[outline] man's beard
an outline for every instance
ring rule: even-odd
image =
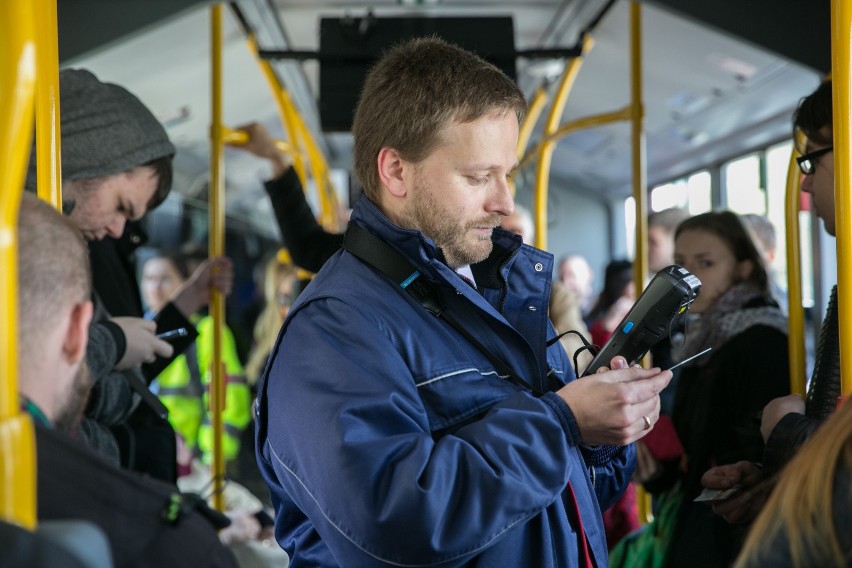
[[[428,185],[418,180],[413,198],[403,219],[406,228],[417,229],[435,242],[436,246],[440,248],[448,265],[453,268],[480,262],[488,257],[493,247],[490,235],[477,239],[472,239],[470,234],[475,228],[499,226],[501,216],[496,213],[463,225],[457,219],[456,213],[447,208],[432,194]]]
[[[76,373],[67,398],[58,408],[54,421],[56,428],[67,433],[74,433],[77,429],[82,419],[84,410],[86,406],[92,386],[92,381],[90,372],[85,360],[83,360],[80,365]]]

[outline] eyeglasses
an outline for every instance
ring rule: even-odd
[[[816,159],[833,150],[833,144],[824,148],[808,153],[796,158],[796,160],[803,175],[810,175],[814,173]]]

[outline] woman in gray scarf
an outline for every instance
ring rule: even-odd
[[[702,280],[701,293],[691,307],[684,345],[672,353],[676,363],[711,346],[712,354],[685,364],[676,390],[673,414],[674,430],[683,449],[683,456],[664,463],[642,464],[638,473],[646,478],[645,487],[669,506],[665,515],[659,515],[650,531],[656,538],[657,563],[664,550],[665,561],[658,565],[679,566],[729,566],[740,548],[743,536],[741,527],[728,524],[714,513],[707,503],[693,501],[702,492],[701,475],[714,465],[742,460],[759,461],[764,449],[760,429],[760,411],[769,400],[790,393],[787,354],[787,320],[769,292],[768,277],[760,255],[739,218],[730,211],[700,214],[681,223],[675,232],[675,261]]]

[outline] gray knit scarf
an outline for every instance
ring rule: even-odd
[[[724,345],[733,337],[754,326],[761,325],[776,329],[786,335],[788,331],[788,325],[786,317],[778,306],[762,306],[744,309],[743,306],[756,299],[766,296],[750,283],[740,283],[732,287],[715,301],[705,313],[688,316],[685,332],[686,339],[682,348],[672,350],[674,362],[680,362],[709,347],[716,351]],[[685,365],[699,367],[707,364],[712,357],[701,357]]]

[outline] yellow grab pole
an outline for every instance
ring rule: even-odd
[[[247,144],[249,140],[248,133],[242,130],[231,129],[225,125],[221,126],[222,138],[223,143],[242,145]],[[280,140],[275,140],[275,146],[281,151],[291,155],[293,154],[293,149],[287,142]]]
[[[36,526],[36,502],[35,435],[32,419],[20,411],[17,384],[18,359],[17,354],[17,288],[17,220],[22,189],[31,149],[36,83],[36,52],[34,6],[26,2],[0,2],[0,296],[2,300],[0,330],[0,519],[31,529]]]
[[[293,105],[292,110],[300,139],[304,141],[309,158],[311,173],[315,183],[319,200],[320,208],[321,224],[327,228],[337,229],[336,196],[328,183],[329,179],[328,172],[328,167],[325,159],[301,116]],[[279,85],[277,91],[286,92],[283,86]]]
[[[642,31],[641,6],[636,0],[632,0],[630,7],[630,53],[631,69],[630,73],[631,99],[629,114],[631,129],[632,186],[635,203],[635,250],[633,270],[636,290],[643,290],[648,271],[646,167],[643,94],[642,43]],[[653,517],[650,494],[645,491],[641,484],[637,484],[637,498],[639,519],[645,523],[650,522]],[[642,361],[645,367],[649,367],[649,356]]]
[[[304,189],[307,190],[307,177],[301,145],[298,136],[298,128],[295,117],[294,106],[287,92],[282,88],[274,71],[269,63],[259,57],[259,52],[255,37],[250,36],[247,41],[248,46],[258,63],[273,93],[283,123],[288,135],[290,143],[293,148],[293,167]]]
[[[648,271],[647,221],[646,158],[642,72],[642,35],[641,4],[636,0],[632,0],[630,13],[631,17],[631,106],[632,172],[632,185],[636,211],[634,278],[637,290],[643,290]]]
[[[520,168],[520,162],[524,156],[536,123],[548,101],[548,97],[546,89],[542,85],[537,88],[526,114],[520,126],[517,150],[517,155],[519,162],[518,171]],[[514,178],[510,178],[509,183],[513,198],[516,193],[516,184]]]
[[[223,156],[222,97],[221,93],[222,79],[222,5],[216,2],[211,8],[211,145],[210,156],[211,164],[209,194],[209,256],[220,256],[224,255],[224,199]],[[213,437],[213,458],[212,462],[213,490],[213,506],[219,511],[225,510],[222,492],[225,468],[222,447],[224,395],[225,382],[222,361],[222,327],[225,321],[225,307],[223,294],[212,288],[210,306],[214,322],[212,367],[211,371],[212,377],[209,394],[209,407]]]
[[[548,101],[548,95],[546,90],[543,86],[539,86],[536,91],[530,104],[528,110],[520,127],[518,143],[518,159],[520,160],[524,155],[528,146],[532,133],[537,122]]]
[[[625,121],[630,119],[632,110],[630,106],[620,110],[585,117],[564,123],[554,132],[542,138],[536,146],[531,150],[527,151],[520,161],[520,168],[524,167],[533,160],[538,158],[546,145],[552,142],[555,142],[569,134],[576,131],[621,121]]]
[[[269,85],[278,106],[281,117],[293,148],[293,166],[305,190],[307,190],[307,172],[302,151],[302,144],[304,144],[313,178],[316,185],[321,212],[321,224],[328,229],[337,230],[337,199],[330,182],[327,163],[300,114],[296,108],[286,89],[281,83],[269,63],[259,57],[259,51],[254,37],[248,37],[249,50],[254,54]]]
[[[795,159],[796,155],[795,150],[791,157],[787,178],[787,192],[785,206],[788,300],[788,355],[791,392],[804,396],[806,379],[804,333],[804,312],[802,302],[802,283],[799,216],[801,195],[800,190],[801,174]],[[803,138],[800,134],[794,147],[799,148]]]
[[[852,260],[849,256],[852,252],[852,192],[848,191],[852,184],[850,177],[850,164],[852,160],[852,134],[849,121],[852,104],[850,100],[850,49],[852,17],[852,4],[847,0],[832,0],[832,31],[831,36],[832,58],[833,133],[834,149],[836,220],[838,283],[838,314],[840,338],[840,361],[841,395],[844,399],[852,392],[852,328]]]
[[[37,94],[36,115],[37,189],[39,197],[51,204],[58,210],[62,210],[61,178],[60,127],[57,18],[56,7],[57,0],[36,0],[37,30],[38,37],[37,58]]]
[[[546,250],[547,244],[546,224],[547,198],[551,161],[556,142],[552,140],[543,144],[539,153],[536,171],[536,183],[534,195],[535,247]],[[563,113],[568,95],[582,65],[583,57],[591,49],[593,42],[589,34],[583,37],[582,54],[572,59],[564,71],[550,110],[545,127],[544,136],[547,136],[557,130]]]

